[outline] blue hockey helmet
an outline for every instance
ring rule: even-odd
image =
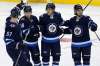
[[[46,6],[46,11],[48,8],[55,9],[55,4],[53,3],[48,3]]]
[[[32,10],[31,6],[28,5],[24,7],[24,12],[32,12]]]
[[[12,17],[16,17],[20,16],[20,9],[18,7],[14,7],[11,11],[11,15]]]

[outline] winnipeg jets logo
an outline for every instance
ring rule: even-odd
[[[78,36],[81,35],[82,31],[80,27],[75,27],[74,32],[74,34]]]
[[[55,24],[50,24],[48,27],[49,32],[52,33],[56,32],[57,29]]]

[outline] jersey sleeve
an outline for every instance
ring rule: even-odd
[[[24,29],[25,26],[23,22],[25,18],[23,16],[19,21],[18,25],[20,28],[20,33],[22,40],[25,38],[25,34],[27,31],[28,30]]]
[[[64,22],[63,19],[60,13],[58,13],[58,18],[61,26],[62,24],[63,26]]]
[[[39,18],[39,25],[43,25],[43,21],[44,15],[41,15]]]
[[[70,24],[70,20],[66,20],[63,25],[64,26],[68,27],[65,29],[64,30],[64,34],[71,34]]]
[[[4,38],[4,40],[6,44],[7,45],[15,41],[14,40],[12,37],[12,32],[13,30],[12,29],[14,28],[14,24],[11,23],[7,21],[5,27],[6,25],[5,29]]]
[[[38,21],[37,17],[35,17],[36,25],[36,31],[38,34],[40,30],[39,23],[39,19]]]
[[[91,31],[96,31],[98,26],[97,25],[88,15],[87,19],[88,17],[88,26],[90,30],[91,28]]]
[[[39,18],[39,23],[38,24],[40,28],[40,32],[42,32],[43,27],[44,23],[43,21],[44,15],[41,15]]]

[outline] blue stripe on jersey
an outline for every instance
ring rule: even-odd
[[[72,47],[85,47],[93,45],[92,44],[92,42],[90,41],[87,41],[83,42],[72,42]]]
[[[6,46],[7,45],[8,45],[12,43],[13,42],[15,41],[12,39],[5,39]]]
[[[24,40],[22,41],[26,44],[32,45],[37,44],[38,44],[38,41],[32,42],[28,42]]]
[[[77,66],[83,66],[81,65],[74,65]]]
[[[89,65],[82,65],[85,66],[91,66]]]
[[[44,42],[50,42],[50,43],[59,41],[59,37],[50,38],[46,37],[43,36],[42,39]]]
[[[38,41],[32,42],[28,42],[24,40],[23,42],[25,42],[23,43],[29,47],[34,48],[38,45]]]

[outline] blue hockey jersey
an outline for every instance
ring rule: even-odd
[[[21,26],[22,36],[23,36],[23,40],[27,41],[27,42],[35,42],[38,41],[38,38],[39,38],[39,27],[38,27],[38,19],[36,18],[36,16],[33,16],[32,14],[29,20],[26,16],[23,16],[20,20],[19,22],[19,24]],[[27,37],[26,36],[27,36]],[[26,38],[26,39],[25,39]]]
[[[46,38],[52,38],[56,37],[56,38],[60,36],[62,33],[62,29],[61,31],[60,27],[63,23],[63,20],[60,13],[56,12],[55,12],[50,16],[46,13],[45,13],[39,17],[39,23],[41,32],[45,39]]]
[[[21,40],[20,31],[20,27],[19,29],[18,23],[15,23],[11,22],[11,17],[9,17],[6,19],[6,23],[5,27],[6,25],[5,29],[4,40],[7,45],[12,43],[13,42],[20,42]]]
[[[65,26],[69,27],[70,30],[72,35],[72,45],[75,46],[73,45],[78,46],[88,46],[92,44],[90,40],[89,29],[93,30],[91,31],[96,31],[97,29],[97,24],[93,22],[93,20],[88,16],[86,16],[82,15],[77,21],[77,16],[72,17],[71,19],[66,21],[65,24]],[[66,32],[66,31],[65,30],[65,32]]]

